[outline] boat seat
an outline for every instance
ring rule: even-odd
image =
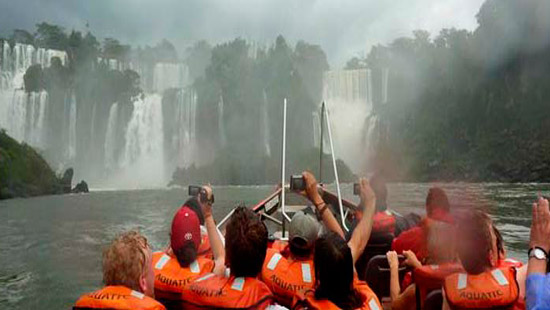
[[[442,291],[440,290],[437,290],[430,292],[427,296],[424,302],[424,308],[422,309],[429,310],[438,310],[442,309],[443,301]],[[416,308],[419,309],[419,307]]]
[[[367,265],[372,258],[379,255],[383,255],[385,257],[386,253],[391,250],[391,244],[394,237],[392,234],[376,234],[371,237],[363,252],[359,258],[356,263],[356,269],[360,279],[362,280],[366,280],[365,276],[366,274]]]
[[[388,262],[385,254],[375,256],[370,259],[366,267],[365,280],[369,286],[378,297],[380,299],[390,296],[390,270]],[[399,280],[401,284],[405,275],[410,269],[404,266],[399,266]],[[400,263],[405,260],[404,256],[398,255]]]

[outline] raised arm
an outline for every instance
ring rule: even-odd
[[[373,219],[375,208],[376,199],[373,191],[368,182],[365,178],[360,178],[360,204],[363,208],[363,215],[352,234],[351,238],[348,243],[351,250],[354,264],[363,252],[369,240],[372,228]]]
[[[550,249],[550,214],[549,203],[547,199],[539,198],[537,202],[532,205],[532,221],[530,235],[530,249],[537,247],[542,248],[547,254]],[[546,275],[546,261],[530,258],[528,265],[528,276],[532,274],[539,274]]]
[[[317,210],[320,215],[325,226],[330,230],[345,238],[344,233],[337,220],[327,205],[322,198],[321,194],[319,192],[320,189],[318,185],[317,181],[312,173],[306,171],[302,173],[304,179],[306,187],[306,192],[304,193],[309,200],[314,204]]]
[[[202,190],[206,191],[207,195],[207,201],[202,201],[199,194],[199,201],[204,216],[204,220],[207,231],[210,244],[214,256],[215,266],[213,272],[217,275],[223,276],[225,271],[225,250],[216,226],[212,213],[212,199],[213,193],[211,187],[205,185]]]

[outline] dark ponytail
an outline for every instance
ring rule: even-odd
[[[315,292],[315,298],[319,300],[323,299],[327,299],[342,309],[354,309],[362,307],[365,301],[365,297],[353,287],[354,274],[353,261],[351,250],[343,238],[335,233],[330,232],[317,239],[315,246],[314,262],[317,285]]]

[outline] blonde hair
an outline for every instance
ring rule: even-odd
[[[140,292],[140,284],[139,286],[140,277],[146,273],[148,263],[150,263],[148,258],[149,246],[146,238],[136,231],[132,231],[120,234],[103,253],[103,283],[108,286],[113,285],[121,285]]]

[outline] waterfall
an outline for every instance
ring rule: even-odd
[[[91,118],[90,127],[90,142],[93,144],[95,140],[95,128],[96,110],[97,110],[96,107],[97,105],[95,101],[93,101],[92,106]]]
[[[25,92],[21,90],[14,90],[13,93],[13,97],[8,104],[7,109],[7,129],[8,133],[16,140],[23,141],[25,137],[26,120],[27,110],[26,99],[27,97]]]
[[[77,113],[76,98],[74,93],[71,93],[69,98],[68,125],[68,145],[66,157],[69,160],[73,160],[76,155],[76,119]]]
[[[224,120],[224,104],[223,97],[221,94],[220,97],[218,104],[218,129],[220,142],[220,146],[223,148],[226,144],[226,134]]]
[[[27,69],[31,66],[37,64],[45,68],[50,65],[52,57],[59,57],[63,65],[67,62],[67,54],[63,51],[54,50],[39,48],[38,49],[31,45],[16,43],[11,47],[6,40],[2,42],[0,64],[0,127],[6,129],[9,135],[19,141],[23,141],[33,146],[41,148],[46,148],[46,134],[48,123],[47,113],[49,104],[48,99],[48,95],[45,91],[35,92],[24,92],[24,75]]]
[[[268,111],[268,104],[267,95],[264,89],[263,94],[263,104],[262,115],[261,119],[263,126],[263,136],[264,150],[265,154],[267,157],[271,157],[270,140],[269,122]]]
[[[367,70],[367,104],[370,106],[374,105],[373,104],[373,96],[372,77],[372,72],[371,70]]]
[[[157,92],[157,93],[161,93],[165,90],[171,88],[181,88],[185,87],[189,83],[188,79],[188,71],[187,67],[183,64],[179,63],[157,63],[154,68],[153,77],[153,90]]]
[[[122,157],[121,166],[122,170],[113,179],[113,181],[119,181],[127,187],[137,188],[140,187],[164,186],[166,182],[164,167],[164,147],[163,126],[162,103],[162,96],[155,94],[150,94],[142,98],[137,99],[133,104],[134,108],[126,131],[124,153]]]
[[[26,92],[24,88],[24,75],[30,66],[38,64],[44,68],[50,66],[53,57],[58,57],[64,66],[69,62],[66,52],[17,43],[12,46],[5,40],[0,40],[0,126],[17,140],[39,148],[56,161],[52,163],[59,167],[74,166],[77,177],[92,182],[99,182],[96,186],[138,187],[164,186],[167,180],[165,176],[173,172],[171,165],[186,167],[207,160],[204,156],[198,156],[197,125],[197,95],[190,86],[188,67],[181,63],[158,63],[154,65],[103,58],[97,61],[113,70],[121,70],[134,67],[140,74],[145,90],[154,92],[132,102],[133,108],[122,102],[114,103],[110,106],[89,98],[77,98],[74,88],[64,93]],[[218,106],[221,145],[226,144],[223,97]],[[170,107],[163,116],[162,95],[167,88],[176,91],[175,102],[165,101]],[[269,134],[265,126],[263,136],[266,141]],[[171,124],[170,130],[165,129],[164,120]],[[266,153],[270,151],[266,143]]]
[[[364,144],[365,134],[363,128],[365,128],[365,122],[369,122],[369,116],[372,111],[372,88],[371,71],[367,69],[361,69],[357,70],[346,70],[326,71],[323,77],[323,99],[326,103],[331,117],[331,126],[335,145],[336,153],[355,173],[362,173],[365,166],[367,149],[361,148]],[[314,115],[314,136],[321,134],[315,128],[320,128],[319,115]],[[315,138],[315,145],[319,145],[319,138]]]
[[[27,110],[29,114],[27,120],[28,126],[26,129],[25,136],[26,136],[24,140],[30,144],[37,147],[43,148],[47,147],[44,140],[46,130],[45,126],[45,122],[48,100],[48,95],[46,91],[39,92],[28,93],[27,106],[28,104]]]
[[[321,132],[320,134],[321,127],[320,118],[320,114],[318,111],[314,111],[312,114],[312,125],[313,131],[312,129],[313,134],[314,146],[320,146],[320,138]]]
[[[113,103],[110,108],[107,128],[105,140],[105,147],[104,145],[105,153],[105,164],[107,169],[112,169],[116,168],[117,162],[115,151],[116,145],[116,132],[118,116],[118,103]]]
[[[177,138],[178,152],[178,164],[183,167],[188,167],[194,163],[196,158],[196,150],[197,146],[196,139],[196,126],[197,98],[195,92],[189,89],[179,90],[177,103],[178,107],[176,116],[179,124]]]
[[[389,68],[384,68],[382,71],[382,98],[381,100],[383,104],[387,103],[388,99],[388,88],[389,72]]]

